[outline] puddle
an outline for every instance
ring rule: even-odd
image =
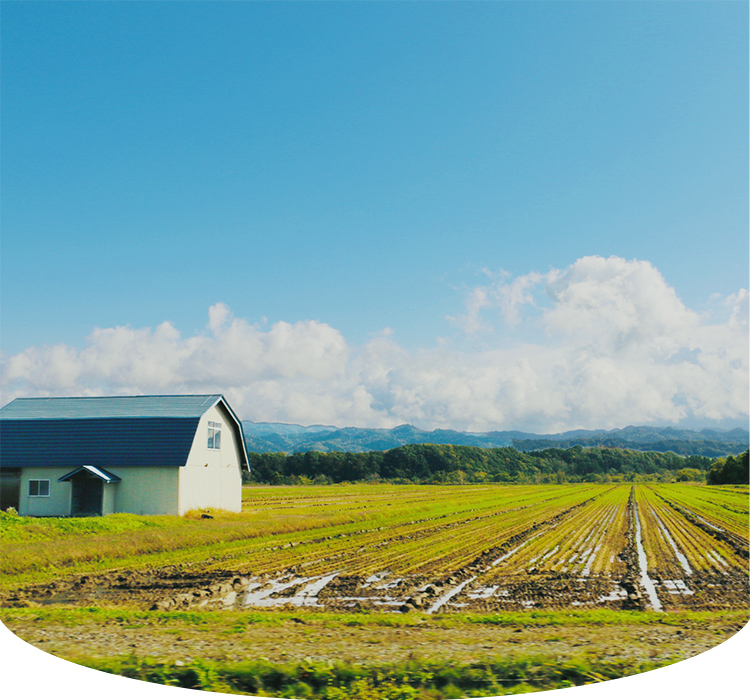
[[[706,552],[707,558],[715,565],[725,571],[729,569],[729,565],[718,553],[714,552]]]
[[[263,587],[258,585],[246,591],[241,602],[242,607],[264,605],[272,605],[279,604],[277,599],[266,600],[271,595],[291,587],[300,583],[304,583],[307,579],[294,579],[290,582],[284,583],[277,581],[272,581]]]
[[[597,602],[610,602],[623,601],[627,599],[628,595],[627,591],[618,584],[614,588],[608,595],[599,597]]]
[[[533,564],[538,561],[540,565],[559,550],[561,546],[557,545],[553,549],[534,558],[529,560],[529,564]]]
[[[485,599],[489,598],[498,590],[499,586],[495,585],[478,590],[467,594],[467,597],[471,599]],[[507,594],[507,590],[505,593]]]
[[[662,606],[657,594],[655,586],[652,580],[648,575],[648,566],[646,554],[641,539],[641,524],[638,509],[638,505],[634,503],[634,510],[636,529],[635,537],[638,554],[638,559],[641,576],[640,583],[648,595],[652,608],[656,611],[662,611]]]
[[[711,528],[719,532],[724,532],[726,531],[721,528],[715,526],[707,521],[703,518],[695,514],[693,514],[694,517],[701,521],[706,525]]]
[[[492,568],[496,566],[500,563],[514,554],[522,548],[548,530],[543,531],[545,532],[540,532],[534,535],[523,542],[517,547],[511,550],[490,564],[485,570]]]
[[[467,585],[477,577],[473,576],[452,589],[446,594],[437,599],[428,610],[427,613],[433,613],[435,612],[459,593]]]
[[[664,580],[662,583],[669,593],[676,595],[692,595],[695,593],[681,580]]]
[[[373,587],[377,590],[388,590],[397,587],[404,579],[398,578],[387,583]]]
[[[669,543],[682,567],[688,576],[692,575],[692,570],[685,555],[681,552],[659,518],[654,513],[654,516],[661,531],[665,538]]]
[[[339,571],[335,573],[321,578],[310,583],[296,595],[286,600],[294,605],[322,607],[317,598],[319,592],[338,575]]]
[[[591,566],[592,566],[597,554],[601,548],[601,544],[598,544],[594,549],[585,565],[583,572],[582,572],[584,577],[590,576],[591,572]]]

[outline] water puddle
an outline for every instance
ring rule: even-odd
[[[729,565],[719,554],[715,552],[706,552],[706,556],[716,567],[725,571],[729,569]]]
[[[641,539],[641,524],[637,504],[634,504],[634,509],[636,529],[635,537],[638,554],[638,559],[641,576],[640,583],[645,590],[649,598],[652,608],[656,611],[662,611],[662,606],[657,594],[655,586],[647,571],[648,565],[646,554]]]
[[[628,597],[627,591],[618,584],[617,583],[613,589],[608,595],[599,597],[597,602],[614,602],[626,600]]]
[[[337,576],[339,572],[323,577],[310,583],[296,595],[288,599],[293,605],[322,607],[317,598],[320,591]]]
[[[488,566],[485,571],[496,566],[500,563],[514,554],[522,548],[538,537],[542,534],[547,531],[546,529],[544,532],[540,532],[521,543],[519,546],[511,550],[497,559]]]
[[[464,587],[474,580],[477,576],[473,576],[456,586],[447,593],[436,600],[427,612],[432,613],[436,612],[441,607],[463,590]]]
[[[336,573],[322,577],[314,578],[308,578],[297,577],[287,580],[282,579],[268,582],[264,586],[258,582],[251,582],[243,593],[240,605],[244,607],[271,607],[289,604],[297,606],[322,607],[318,600],[318,593],[338,575],[337,571]],[[278,594],[288,589],[297,588],[303,584],[307,584],[295,593],[289,596],[278,596]],[[222,600],[227,605],[232,605],[237,599],[237,595],[230,594]]]
[[[591,572],[591,568],[596,557],[598,553],[601,548],[601,544],[598,544],[594,549],[585,565],[583,572],[582,572],[584,577],[590,576]]]
[[[664,580],[662,583],[669,593],[676,595],[693,595],[694,593],[685,583],[683,580]]]
[[[695,514],[693,514],[697,519],[701,521],[709,527],[719,532],[724,532],[726,531],[710,523],[703,518]]]
[[[493,586],[486,587],[467,594],[467,597],[471,599],[485,599],[490,598],[499,588],[498,584]]]
[[[692,575],[692,570],[685,555],[681,552],[659,518],[655,515],[656,520],[659,527],[666,540],[668,541],[683,569],[688,576]]]

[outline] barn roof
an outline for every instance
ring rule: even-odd
[[[0,409],[0,464],[5,468],[57,466],[62,467],[79,467],[85,463],[104,467],[147,466],[178,466],[186,463],[200,418],[210,408],[221,403],[231,417],[244,469],[248,466],[241,423],[221,394],[206,395],[19,398]]]
[[[223,398],[220,393],[210,395],[192,395],[73,397],[18,398],[0,409],[0,419],[5,420],[20,419],[25,420],[48,419],[135,418],[166,418],[187,417],[198,418]]]

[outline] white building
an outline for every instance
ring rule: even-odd
[[[22,516],[78,516],[123,512],[139,514],[183,514],[192,509],[221,509],[240,512],[242,469],[249,469],[241,423],[222,395],[86,397],[74,398],[20,398],[0,409],[0,509],[15,507]]]

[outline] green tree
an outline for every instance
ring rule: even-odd
[[[707,476],[707,483],[712,485],[725,484],[748,484],[750,481],[750,471],[749,466],[748,449],[740,455],[719,458],[713,462]]]
[[[692,468],[685,468],[677,471],[675,475],[677,482],[690,482],[705,481],[705,475],[703,471]]]

